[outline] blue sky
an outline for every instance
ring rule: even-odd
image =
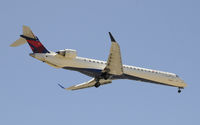
[[[5,125],[27,125],[44,124],[53,125],[57,124],[62,125],[70,124],[74,125],[79,124],[97,124],[95,125],[110,124],[120,125],[123,124],[140,124],[144,125],[148,124],[177,125],[200,124],[199,78],[200,62],[199,56],[200,50],[200,14],[200,2],[197,0],[126,0],[121,1],[109,0],[103,0],[99,1],[91,0],[75,0],[71,1],[61,0],[53,1],[41,0],[28,1],[30,0],[2,0],[0,3],[0,11],[1,19],[0,23],[1,45],[0,53],[1,57],[0,102],[0,124]],[[76,84],[89,80],[90,78],[79,73],[60,69],[55,69],[27,55],[32,52],[26,44],[15,49],[8,46],[17,39],[22,32],[22,25],[29,25],[48,50],[55,51],[68,48],[78,50],[78,56],[106,60],[109,52],[110,44],[108,33],[110,31],[121,46],[121,50],[123,63],[148,68],[177,73],[188,85],[181,94],[177,94],[177,88],[163,86],[135,81],[125,80],[118,80],[109,85],[98,88],[93,88],[77,91],[64,91],[56,85],[60,83],[67,87]]]

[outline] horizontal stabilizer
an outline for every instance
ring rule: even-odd
[[[12,47],[16,47],[26,43],[28,42],[23,38],[19,38],[19,39],[15,41],[15,42],[10,45]]]
[[[20,38],[12,44],[9,46],[14,47],[16,47],[26,43],[28,43],[34,54],[35,53],[49,53],[49,51],[45,48],[37,37],[37,35],[36,37],[28,26],[24,26],[23,24],[23,35],[20,35]]]

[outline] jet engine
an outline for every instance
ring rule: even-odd
[[[60,50],[57,52],[55,52],[62,56],[66,58],[76,58],[77,54],[76,50],[68,49],[64,49],[66,50]]]

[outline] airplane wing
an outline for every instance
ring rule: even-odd
[[[115,40],[111,33],[109,31],[109,33],[111,40],[112,44],[110,49],[110,53],[107,61],[107,65],[106,66],[102,72],[106,72],[110,74],[116,75],[120,75],[123,74],[123,69],[121,56],[120,47],[119,45]]]
[[[95,78],[92,79],[87,82],[84,82],[84,83],[72,86],[68,88],[65,88],[59,84],[60,87],[67,90],[75,90],[87,88],[92,87],[94,86],[96,82]],[[109,80],[100,79],[99,81],[101,85],[107,84],[112,82],[113,81]]]

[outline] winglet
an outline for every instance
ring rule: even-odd
[[[116,42],[113,36],[112,35],[110,31],[109,33],[109,37],[110,35],[111,42]]]
[[[59,84],[58,84],[62,89],[66,89],[66,88]]]

